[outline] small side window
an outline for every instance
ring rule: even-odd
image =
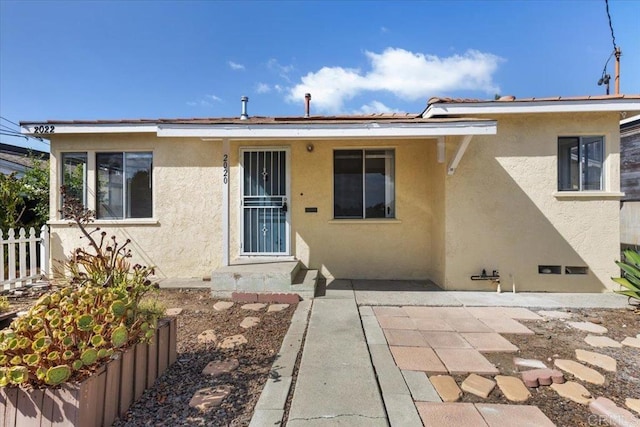
[[[592,136],[590,137],[562,137],[558,138],[558,191],[598,191],[603,190],[604,137],[600,136]]]
[[[76,199],[81,202],[83,206],[87,205],[87,152],[78,152],[76,153],[62,153],[61,159],[62,169],[61,184],[65,187],[67,195]]]

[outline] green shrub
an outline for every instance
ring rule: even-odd
[[[640,305],[640,253],[631,249],[624,250],[624,256],[625,262],[617,261],[615,262],[622,270],[622,277],[616,278],[612,278],[615,282],[622,286],[623,289],[614,292],[627,296],[630,300],[635,300],[639,302],[634,305]]]
[[[0,313],[2,313],[10,310],[10,304],[7,297],[5,296],[0,296]]]
[[[157,326],[158,312],[147,306],[141,306],[141,300],[150,291],[157,289],[157,284],[152,283],[149,277],[153,272],[153,268],[130,264],[131,252],[127,247],[131,241],[119,246],[115,236],[107,238],[105,232],[101,232],[99,242],[93,238],[99,227],[90,232],[85,228],[93,219],[93,214],[63,192],[64,201],[64,216],[76,224],[89,243],[89,249],[76,249],[68,262],[58,264],[54,283],[60,288],[41,297],[25,315],[14,320],[8,329],[0,331],[0,386],[29,384],[33,386],[56,385],[71,380],[78,380],[91,372],[117,351],[141,341],[147,341],[151,339]]]

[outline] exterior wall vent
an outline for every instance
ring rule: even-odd
[[[565,274],[570,275],[584,275],[588,274],[588,267],[584,266],[565,266]]]
[[[539,264],[538,269],[539,274],[561,274],[562,270],[561,266],[559,265],[540,265]]]

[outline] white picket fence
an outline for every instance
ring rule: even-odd
[[[41,279],[49,276],[49,230],[45,224],[41,229],[38,237],[36,231],[32,226],[29,230],[29,236],[24,228],[20,228],[17,238],[15,229],[9,229],[6,235],[0,229],[0,291],[13,289],[32,284]]]

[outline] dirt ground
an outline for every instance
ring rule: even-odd
[[[632,347],[612,348],[595,348],[585,343],[584,339],[589,333],[574,329],[561,320],[552,319],[547,321],[520,321],[536,335],[501,334],[521,350],[515,356],[525,358],[542,360],[548,367],[553,367],[553,360],[559,358],[576,360],[575,349],[583,349],[608,355],[617,360],[617,372],[613,373],[592,367],[605,376],[606,382],[602,387],[574,379],[572,375],[565,372],[565,380],[575,380],[585,386],[594,398],[601,396],[607,397],[625,409],[625,398],[640,398],[640,350]],[[542,386],[535,389],[530,389],[532,396],[525,404],[538,406],[557,426],[576,427],[596,425],[587,405],[578,404],[561,397],[549,387]],[[605,335],[617,341],[621,341],[628,336],[636,336],[640,331],[640,315],[629,309],[566,309],[573,317],[568,321],[590,321],[606,327],[608,331]],[[513,362],[514,353],[489,353],[484,355],[498,367],[502,374],[520,376]],[[487,399],[478,398],[465,392],[463,402],[509,403],[497,387]],[[455,378],[460,383],[465,377]]]

